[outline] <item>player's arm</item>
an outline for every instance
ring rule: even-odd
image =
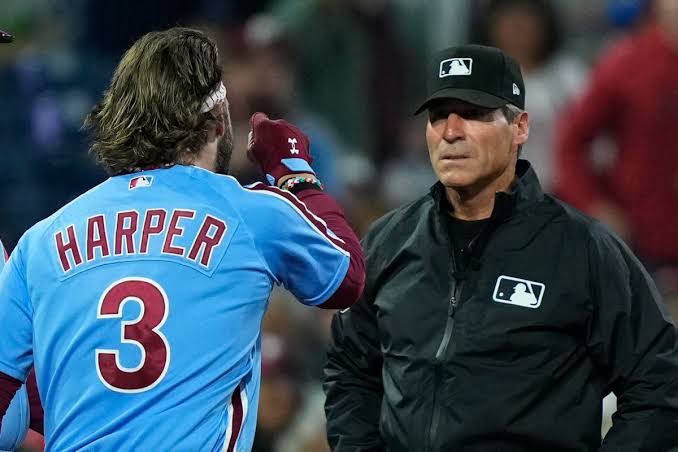
[[[0,372],[0,449],[5,450],[9,449],[9,435],[10,428],[13,432],[18,413],[10,413],[8,421],[5,422],[5,429],[2,428],[2,421],[16,393],[21,386],[20,381],[4,373]],[[4,263],[8,258],[8,253],[0,240],[0,271],[4,267]],[[13,426],[7,426],[11,421]]]
[[[0,418],[0,451],[15,450],[24,441],[29,428],[43,435],[43,409],[39,398],[34,370],[32,370],[25,385],[20,387],[21,382],[3,373],[0,373],[0,413],[4,413]]]
[[[25,387],[19,390],[24,392],[13,396],[9,394],[20,389],[16,385],[19,381],[5,374],[0,373],[0,404],[0,410],[10,410],[6,413],[5,422],[5,427],[1,427],[3,419],[0,415],[0,450],[10,450],[9,444],[19,444],[25,435],[26,431],[20,432],[24,419],[30,418],[30,428],[43,435],[43,410],[38,393],[35,372],[31,370]],[[4,266],[9,257],[7,249],[0,240],[0,271]],[[11,403],[4,404],[8,396]],[[20,403],[26,399],[28,403]]]
[[[296,193],[297,197],[302,200],[309,210],[325,221],[329,230],[342,240],[336,244],[349,253],[349,266],[340,286],[328,299],[318,306],[325,309],[342,309],[351,306],[360,296],[364,288],[365,274],[363,252],[358,239],[354,232],[348,224],[340,207],[333,198],[321,191],[312,189],[304,189]]]
[[[365,278],[363,253],[358,238],[348,224],[341,209],[334,199],[323,191],[311,166],[310,144],[308,138],[295,126],[282,120],[270,120],[264,113],[255,113],[252,117],[252,131],[247,154],[266,175],[269,185],[284,188],[280,190],[260,186],[259,190],[273,190],[277,196],[285,199],[298,213],[285,217],[271,212],[272,218],[280,218],[280,232],[286,239],[276,241],[280,246],[278,258],[272,257],[281,264],[277,271],[286,287],[301,300],[322,308],[345,308],[351,306],[359,297],[363,290]]]
[[[608,386],[617,396],[618,408],[613,417],[613,426],[602,443],[601,451],[678,450],[678,337],[676,328],[669,319],[658,291],[650,277],[640,263],[626,246],[606,231],[598,231],[590,241],[589,252],[593,306],[589,328],[588,347],[594,360],[606,379]]]
[[[0,345],[0,428],[2,428],[2,419],[7,411],[18,389],[26,378],[33,364],[32,357],[32,311],[29,305],[28,294],[24,276],[24,267],[19,246],[12,255],[0,275],[0,329],[4,333]]]
[[[29,427],[29,412],[28,399],[25,387],[21,387],[20,381],[0,372],[0,451],[11,451],[16,449],[24,440]]]
[[[41,402],[38,390],[35,372],[33,368],[29,375],[26,383],[26,387],[29,406],[30,420],[29,428],[36,432],[44,435],[44,411]]]
[[[22,384],[21,381],[2,372],[0,372],[0,428],[2,428],[4,417],[11,403]]]

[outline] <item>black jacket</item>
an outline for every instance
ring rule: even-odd
[[[325,370],[326,414],[329,441],[334,451],[594,451],[678,451],[678,343],[676,329],[669,320],[654,283],[628,248],[601,224],[542,192],[535,174],[526,161],[519,161],[517,182],[511,193],[497,193],[491,221],[465,252],[466,271],[460,271],[451,248],[447,219],[450,208],[440,183],[420,200],[390,213],[375,223],[364,240],[367,266],[367,286],[362,300],[333,319],[332,342]],[[614,424],[601,447],[601,399],[612,390],[619,398]]]

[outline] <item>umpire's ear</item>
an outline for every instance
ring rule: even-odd
[[[521,111],[516,117],[513,121],[511,125],[515,130],[513,142],[514,145],[519,146],[525,143],[529,136],[530,122],[529,113],[525,111]]]

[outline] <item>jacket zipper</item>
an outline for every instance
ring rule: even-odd
[[[441,409],[437,400],[437,395],[442,364],[452,336],[454,328],[454,317],[458,304],[460,295],[464,282],[457,283],[453,275],[451,279],[451,293],[448,305],[446,324],[443,336],[436,353],[434,359],[435,372],[433,386],[433,412],[431,424],[429,431],[427,450],[433,450],[433,446],[437,435],[438,425],[440,421]],[[454,274],[456,268],[456,264],[453,253],[452,258],[452,274]]]
[[[457,288],[462,286],[463,283],[458,284],[454,283],[454,291],[449,301],[447,316],[447,321],[443,337],[435,356],[434,361],[436,365],[441,363],[449,344],[454,327],[454,317],[458,303]]]
[[[459,282],[455,276],[457,266],[453,246],[450,242],[451,256],[451,287],[445,331],[434,358],[434,365],[435,369],[433,387],[433,412],[429,431],[424,450],[429,451],[435,451],[434,447],[440,420],[442,410],[438,402],[437,393],[439,389],[441,375],[444,361],[452,336],[454,329],[455,314],[459,304],[465,281],[463,277]],[[497,227],[491,228],[487,224],[480,233],[469,242],[465,249],[470,253],[482,235],[491,233]],[[492,217],[496,214],[493,210]]]

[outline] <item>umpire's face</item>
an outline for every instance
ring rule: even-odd
[[[500,109],[480,107],[457,99],[441,99],[432,103],[428,110],[429,116],[426,132],[427,143],[432,166],[440,181],[447,187],[455,190],[476,192],[488,189],[504,190],[513,181],[518,146],[526,141],[529,130],[528,113],[522,113],[509,124]]]

